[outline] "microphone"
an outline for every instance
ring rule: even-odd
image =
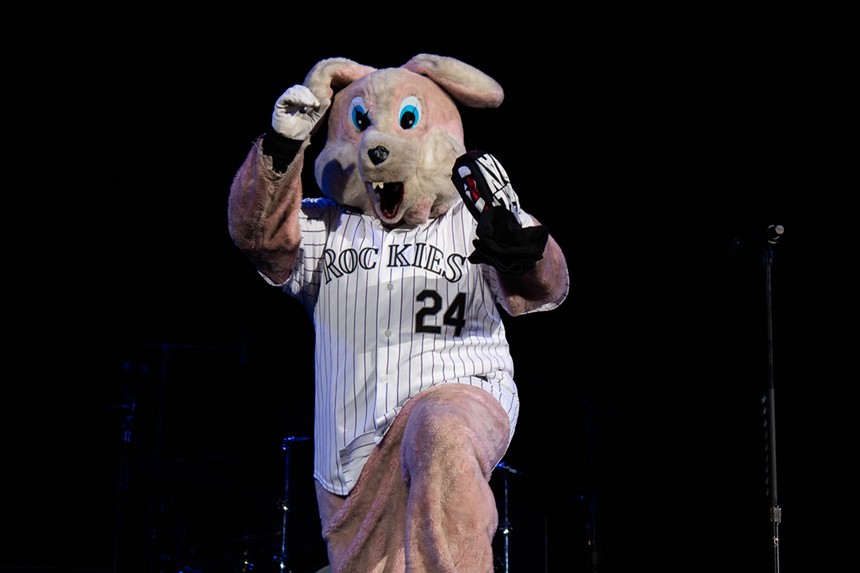
[[[774,225],[770,225],[764,229],[759,229],[752,233],[748,238],[734,237],[731,242],[728,249],[729,253],[738,253],[745,256],[751,249],[759,249],[776,245],[785,232],[785,226],[778,224]]]
[[[765,240],[772,245],[776,244],[779,239],[783,234],[785,230],[783,225],[771,225],[767,227],[764,233]]]

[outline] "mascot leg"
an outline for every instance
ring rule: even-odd
[[[333,572],[403,573],[493,573],[492,541],[498,526],[497,506],[489,482],[493,469],[507,448],[510,428],[507,415],[499,403],[485,390],[460,384],[444,384],[423,392],[406,404],[380,445],[369,458],[353,491],[345,499],[317,488],[323,532]]]
[[[402,457],[404,477],[409,489],[406,529],[406,559],[408,571],[488,573],[493,572],[492,540],[497,530],[498,516],[495,499],[488,483],[493,469],[505,451],[509,436],[509,420],[501,405],[485,390],[460,384],[447,384],[424,396],[420,396],[409,417],[403,436]]]

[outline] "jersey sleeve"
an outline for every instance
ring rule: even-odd
[[[298,254],[295,261],[292,273],[286,282],[278,286],[295,298],[312,314],[314,306],[319,295],[322,264],[328,234],[340,216],[343,208],[330,199],[322,197],[303,199],[299,219],[302,236]]]

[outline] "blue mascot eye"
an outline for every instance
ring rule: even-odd
[[[365,109],[363,100],[361,97],[357,97],[352,100],[350,108],[350,117],[353,124],[358,131],[363,131],[369,127],[371,123],[370,118]]]
[[[408,96],[401,102],[399,118],[400,127],[406,130],[411,129],[418,125],[421,115],[421,105],[418,99],[414,96]]]

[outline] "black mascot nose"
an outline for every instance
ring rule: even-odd
[[[373,148],[368,151],[368,155],[370,159],[374,165],[378,165],[386,160],[389,154],[389,150],[383,146],[378,146]]]

